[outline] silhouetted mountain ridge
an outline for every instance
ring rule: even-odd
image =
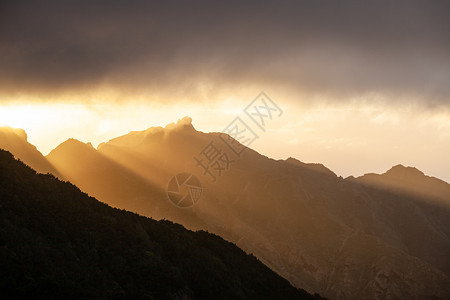
[[[192,124],[192,119],[189,117],[185,117],[180,119],[175,123],[170,123],[164,127],[151,127],[142,131],[132,131],[129,133],[116,138],[114,138],[108,141],[108,145],[113,145],[131,147],[136,147],[140,145],[146,141],[150,141],[155,142],[160,141],[167,136],[173,132],[179,132],[181,131],[193,133],[196,131]],[[102,143],[98,145],[98,150],[99,149],[107,143]]]
[[[64,142],[60,144],[54,149],[49,153],[50,156],[53,151],[82,151],[87,149],[91,150],[95,150],[91,143],[84,143],[76,139],[72,138],[71,138],[69,139],[68,139]]]
[[[385,173],[384,174],[384,175],[401,178],[401,177],[418,176],[425,176],[425,174],[421,171],[414,167],[404,166],[400,164],[394,166]]]
[[[217,236],[201,231],[195,233],[169,221],[157,221],[124,211],[112,208],[91,198],[69,183],[61,182],[51,175],[41,175],[13,158],[10,153],[0,150],[0,265],[0,286],[3,297],[52,299],[71,298],[133,298],[168,299],[315,299],[305,292],[294,288],[284,279],[272,272],[253,256],[246,254],[234,245]]]
[[[400,164],[398,164],[382,174],[369,173],[355,179],[357,181],[364,184],[374,186],[380,188],[392,190],[398,190],[406,194],[413,196],[437,200],[441,205],[450,206],[449,200],[450,196],[450,184],[442,180],[435,177],[425,175],[423,172],[413,167],[406,167]]]
[[[294,158],[290,157],[284,161],[288,162],[287,163],[310,169],[312,171],[313,171],[330,175],[337,177],[337,175],[332,171],[326,167],[322,164],[318,163],[304,163]]]

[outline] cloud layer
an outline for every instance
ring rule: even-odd
[[[337,97],[371,92],[412,96],[429,105],[439,104],[450,106],[450,37],[448,33],[450,26],[450,1],[198,1],[116,1],[1,1],[0,9],[0,92],[10,95],[18,93],[35,95],[80,90],[89,90],[104,86],[123,92],[156,91],[175,92],[198,88],[199,84],[207,82],[217,88],[246,86],[252,84],[283,86],[295,92],[326,93]]]

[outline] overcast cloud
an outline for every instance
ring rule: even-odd
[[[218,87],[224,85],[240,87],[249,84],[272,84],[310,93],[326,93],[337,96],[375,92],[393,95],[413,95],[428,105],[450,105],[450,1],[323,1],[310,1],[53,1],[0,1],[0,92],[10,95],[18,93],[33,95],[93,88],[99,85],[106,85],[123,92],[142,89],[167,91],[190,86],[207,79]]]

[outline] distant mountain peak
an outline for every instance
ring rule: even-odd
[[[9,127],[0,127],[0,148],[11,152],[15,157],[21,160],[33,168],[37,171],[41,173],[52,173],[56,175],[58,173],[48,161],[44,157],[37,149],[35,146],[28,142],[26,133],[24,129],[17,128],[13,128],[8,126]]]
[[[196,131],[192,124],[192,118],[187,116],[184,117],[180,119],[178,119],[176,123],[174,122],[167,124],[164,128],[160,126],[156,127],[151,127],[143,131],[134,131],[129,133],[132,135],[142,135],[144,132],[144,136],[148,136],[161,135],[162,136],[173,131],[180,131],[184,130],[191,131]]]
[[[166,125],[164,128],[160,126],[156,127],[151,127],[147,129],[139,131],[132,131],[127,134],[111,139],[106,143],[101,143],[98,147],[99,150],[106,146],[120,146],[130,148],[134,148],[148,141],[158,142],[166,136],[173,132],[196,132],[196,131],[192,124],[192,118],[185,116],[184,118],[178,119],[176,123],[173,122]]]
[[[86,146],[91,148],[91,147],[93,148],[92,144],[90,142],[86,143],[82,142],[77,139],[73,138],[69,138],[64,142],[60,145],[69,146],[79,146],[86,147]]]
[[[286,162],[287,162],[297,163],[302,162],[297,159],[292,157],[288,157],[286,160]]]
[[[26,141],[27,141],[27,135],[24,129],[19,128],[15,128],[7,126],[5,127],[0,127],[0,132],[7,134],[13,134]]]
[[[299,160],[292,157],[290,157],[285,160],[286,163],[302,167],[312,171],[331,175],[336,176],[336,174],[322,164],[318,163],[306,163],[302,162]]]
[[[185,116],[184,118],[178,119],[176,123],[171,123],[167,125],[166,125],[164,129],[169,130],[178,130],[182,129],[195,130],[195,129],[192,124],[192,119],[191,117]]]
[[[54,149],[50,152],[48,156],[50,156],[53,154],[62,150],[67,151],[76,151],[85,150],[83,151],[90,150],[95,150],[91,143],[84,143],[78,140],[73,138],[69,138]]]
[[[400,178],[404,177],[417,176],[425,176],[425,174],[421,171],[416,168],[412,167],[407,167],[400,164],[394,166],[393,167],[383,174],[384,175],[395,177],[400,177]]]

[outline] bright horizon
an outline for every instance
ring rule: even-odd
[[[268,125],[266,132],[259,132],[259,138],[249,147],[273,159],[283,159],[293,157],[304,162],[324,164],[339,176],[360,176],[366,173],[383,173],[393,166],[399,164],[415,167],[429,175],[450,182],[450,159],[445,150],[450,148],[450,119],[447,113],[435,110],[425,114],[417,107],[412,106],[407,109],[388,109],[381,102],[377,105],[366,104],[340,105],[294,105],[290,102],[269,95],[283,110],[283,115]],[[243,100],[228,100],[211,105],[187,103],[179,106],[140,102],[132,105],[126,103],[113,105],[107,104],[54,103],[50,105],[44,103],[0,105],[0,126],[7,126],[24,129],[27,133],[29,142],[36,146],[39,151],[45,155],[69,138],[74,138],[86,143],[90,142],[96,147],[101,143],[133,131],[140,131],[152,127],[165,126],[185,116],[191,116],[193,125],[197,130],[205,132],[220,132],[237,116],[244,117],[243,108],[253,99]]]
[[[222,131],[262,90],[282,108],[284,114],[269,124],[250,147],[271,158],[284,159],[291,156],[305,162],[320,162],[342,177],[373,172],[384,172],[396,164],[414,166],[427,174],[450,182],[450,77],[448,4],[432,1],[368,1],[364,2],[349,0],[338,4],[304,1],[287,2],[255,1],[223,3],[200,1],[194,3],[134,2],[111,1],[107,4],[77,0],[76,5],[48,0],[46,4],[5,2],[0,12],[0,125],[23,128],[31,141],[44,155],[68,138],[74,138],[96,145],[132,131],[143,130],[152,126],[163,126],[185,116],[191,116],[195,129],[206,132]]]

